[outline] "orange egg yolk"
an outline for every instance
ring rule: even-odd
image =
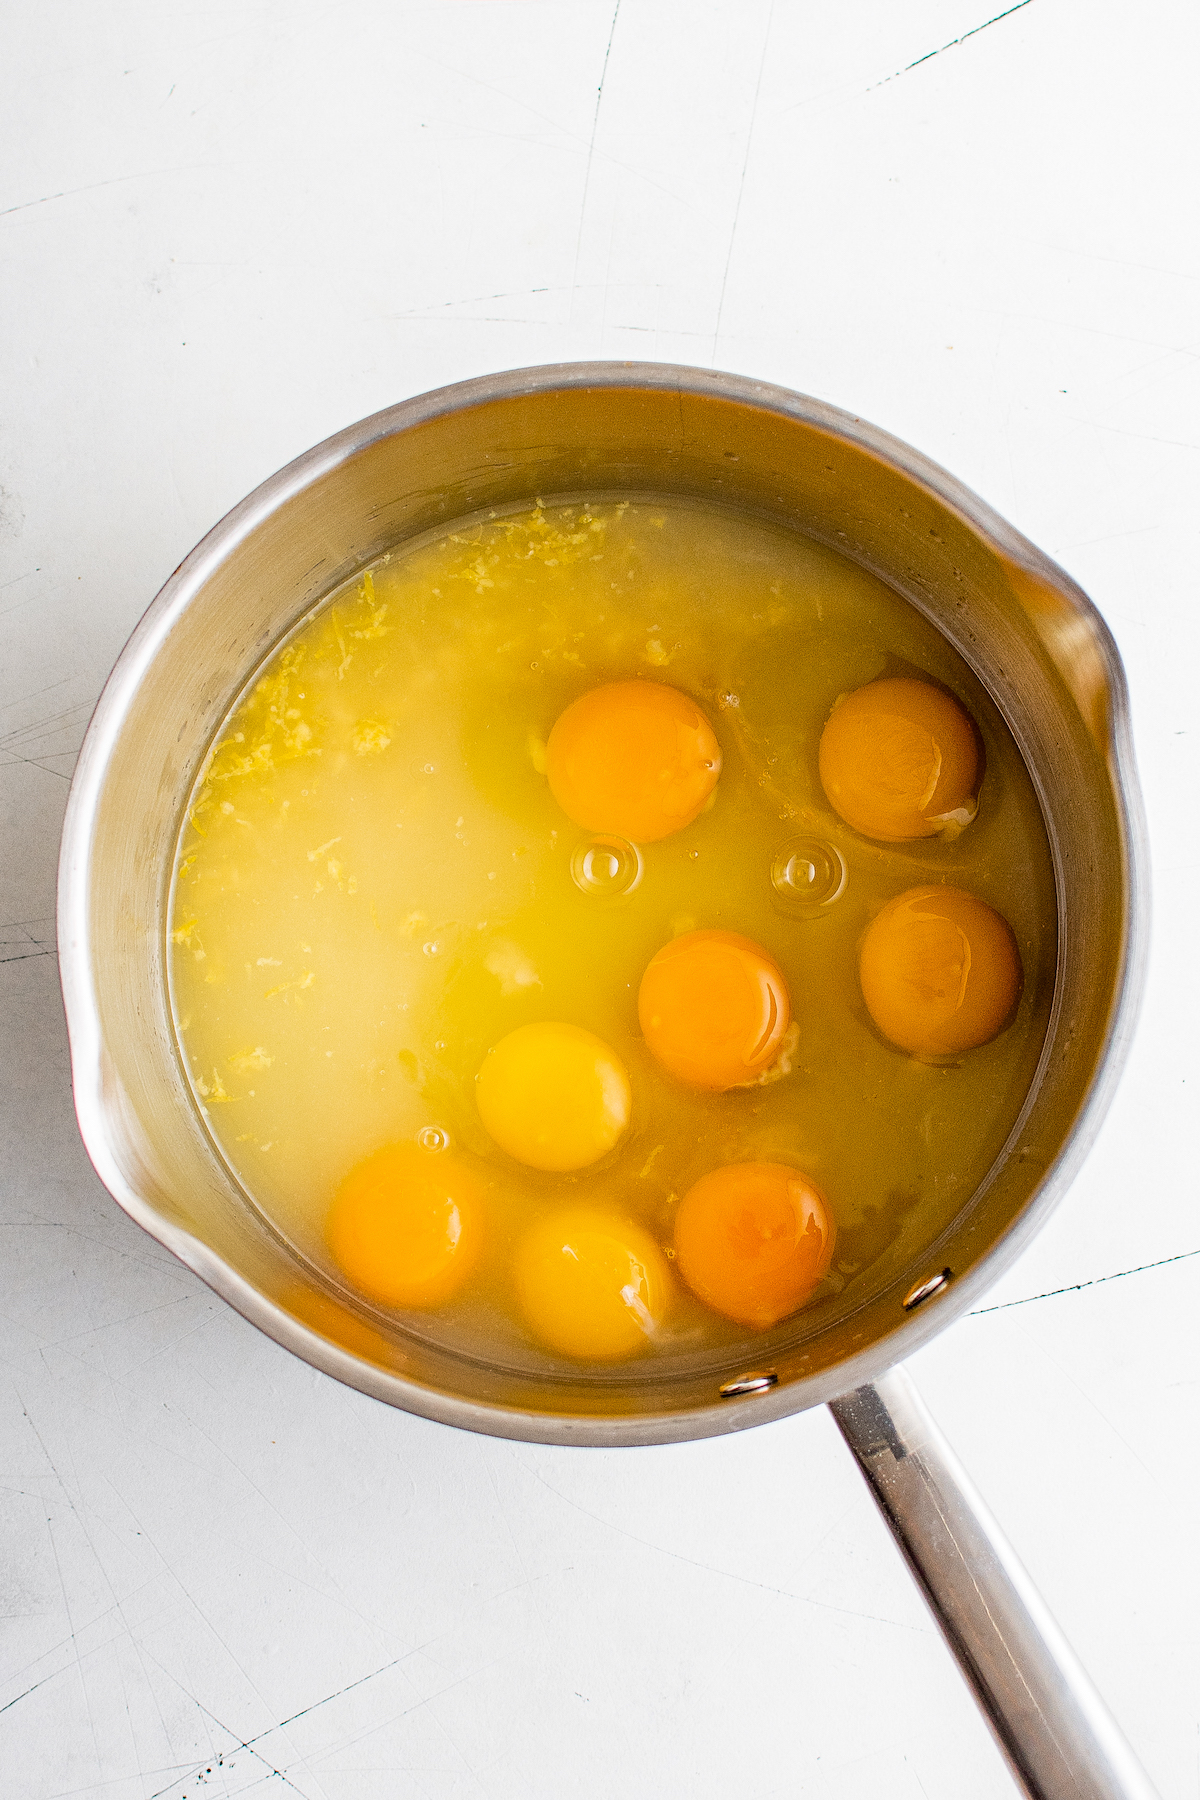
[[[672,1282],[664,1254],[645,1230],[630,1222],[586,1208],[573,1208],[544,1219],[531,1230],[518,1248],[514,1271],[519,1301],[530,1329],[540,1341],[567,1356],[584,1360],[614,1360],[633,1354],[652,1338],[670,1305]]]
[[[625,1067],[610,1046],[586,1030],[568,1023],[540,1022],[515,1029],[489,1051],[476,1077],[476,1100],[480,1118],[492,1139],[513,1158],[533,1168],[557,1172],[574,1171],[595,1162],[614,1146],[629,1124],[632,1095]]]
[[[335,1262],[352,1286],[369,1299],[390,1307],[425,1307],[441,1303],[460,1287],[475,1265],[480,1245],[483,1183],[471,1166],[452,1152],[430,1153],[407,1141],[380,1150],[352,1170],[337,1193],[326,1222],[326,1241]]]
[[[695,702],[675,688],[643,679],[613,683],[585,693],[562,713],[551,730],[546,748],[546,774],[553,796],[570,819],[585,830],[619,835],[640,844],[655,841],[682,829],[698,815],[714,790],[721,768],[721,752],[709,722]]]
[[[741,1323],[758,1328],[768,1327],[801,1307],[828,1270],[836,1234],[826,1199],[807,1177],[792,1167],[771,1163],[742,1163],[720,1168],[702,1177],[682,1199],[676,1216],[675,1243],[677,1267],[690,1288],[713,1309]]]
[[[916,1056],[954,1055],[988,1042],[1010,1021],[1021,992],[1023,976],[1019,952],[1009,924],[987,904],[964,890],[942,886],[920,886],[899,895],[872,921],[860,952],[860,981],[866,1006],[879,1031],[894,1044]]]
[[[790,998],[784,975],[766,951],[751,940],[724,930],[700,930],[680,936],[662,948],[648,964],[639,989],[638,1015],[647,1046],[658,1061],[680,1080],[700,1089],[720,1091],[754,1082],[772,1063],[790,1024]]]
[[[843,820],[870,839],[893,842],[930,836],[956,825],[961,829],[974,816],[981,765],[979,738],[969,716],[953,697],[927,682],[904,677],[877,679],[836,704],[819,743],[819,773],[828,801]]]

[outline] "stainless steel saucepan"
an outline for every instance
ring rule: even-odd
[[[99,1175],[128,1213],[252,1322],[309,1363],[379,1399],[444,1423],[517,1439],[580,1445],[646,1445],[740,1429],[827,1402],[1024,1791],[1040,1800],[1152,1800],[1148,1780],[897,1364],[976,1302],[1036,1232],[1080,1165],[1114,1089],[1134,1021],[1147,936],[1145,857],[1122,668],[1110,634],[1088,599],[1055,565],[942,470],[879,430],[817,401],[740,377],[655,365],[596,363],[507,372],[419,397],[352,426],[277,473],[224,519],[179,567],[142,619],[108,681],[80,754],[64,828],[59,897],[61,962],[79,1127]],[[194,776],[232,700],[269,649],[327,590],[397,543],[468,513],[529,498],[635,489],[709,497],[800,529],[883,577],[942,631],[986,687],[1022,751],[1042,806],[1056,875],[1059,939],[1054,1005],[1036,1080],[999,1159],[949,1227],[910,1260],[884,1259],[835,1321],[816,1329],[800,1315],[756,1339],[744,1362],[716,1350],[666,1375],[651,1364],[565,1376],[457,1357],[334,1293],[274,1235],[233,1183],[192,1102],[170,1026],[165,969],[165,919],[173,846]]]

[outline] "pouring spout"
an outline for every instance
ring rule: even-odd
[[[903,1369],[897,1370],[830,1403],[830,1410],[1021,1789],[1032,1800],[1158,1800],[1158,1796],[1118,1726]]]

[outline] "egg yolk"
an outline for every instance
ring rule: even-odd
[[[364,1296],[384,1306],[430,1307],[446,1300],[473,1271],[480,1244],[483,1183],[469,1164],[452,1152],[431,1154],[410,1141],[384,1147],[356,1167],[339,1188],[326,1222],[326,1240],[334,1260],[349,1282]]]
[[[640,1024],[650,1053],[673,1075],[692,1086],[716,1092],[751,1083],[771,1065],[790,1023],[790,999],[785,977],[764,948],[742,936],[724,930],[699,930],[680,936],[662,948],[647,966],[640,986],[638,1006]]]
[[[892,900],[870,925],[860,952],[860,982],[866,1006],[877,1027],[894,1045],[916,1056],[953,1055],[988,1042],[1008,1023],[1019,999],[1023,978],[1019,952],[1009,924],[987,904],[964,890],[946,886],[924,886],[911,889]]]
[[[585,830],[618,835],[639,843],[655,841],[676,832],[694,820],[713,792],[721,769],[721,751],[707,718],[691,698],[674,688],[646,680],[630,680],[592,689],[566,708],[552,728],[546,745],[546,774],[553,796],[570,819]]]
[[[682,1199],[677,1213],[675,1239],[677,1267],[690,1288],[713,1309],[741,1323],[762,1329],[790,1315],[804,1303],[828,1270],[836,1234],[826,1199],[807,1177],[793,1167],[771,1163],[742,1163],[720,1168],[702,1177]]]
[[[837,703],[820,738],[818,758],[821,782],[829,802],[843,820],[868,838],[893,842],[931,836],[955,824],[961,828],[973,818],[980,771],[980,743],[972,721],[955,699],[931,684],[913,678],[884,678],[868,684]]]
[[[613,1360],[630,1355],[652,1338],[670,1304],[672,1283],[664,1254],[649,1234],[636,1224],[585,1208],[573,1208],[544,1219],[531,1230],[518,1249],[514,1271],[519,1300],[531,1331],[544,1343],[567,1356],[588,1360]]]
[[[483,1124],[494,1141],[514,1159],[540,1170],[563,1172],[584,1168],[606,1154],[629,1126],[632,1093],[625,1067],[612,1049],[594,1034],[569,1023],[539,1022],[516,1029],[490,1049],[476,1077],[476,1102]]]

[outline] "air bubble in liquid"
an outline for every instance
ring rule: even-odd
[[[785,843],[774,856],[771,868],[772,898],[778,909],[796,917],[815,917],[820,915],[840,897],[846,888],[847,874],[844,859],[834,845],[814,838],[800,837]]]
[[[437,1125],[425,1125],[416,1134],[416,1142],[421,1149],[431,1153],[436,1153],[446,1150],[450,1144],[449,1132]]]
[[[576,846],[571,859],[571,874],[576,885],[584,894],[601,899],[616,899],[632,893],[641,881],[642,861],[638,850],[634,844],[620,837],[597,837]]]

